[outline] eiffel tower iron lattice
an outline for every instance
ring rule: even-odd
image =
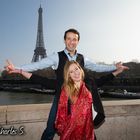
[[[43,20],[42,15],[43,9],[41,7],[41,5],[38,11],[39,16],[38,19],[38,24],[37,35],[36,46],[34,52],[33,59],[32,57],[32,62],[36,62],[43,58],[47,57],[46,51],[44,43],[43,32],[43,21],[42,23]]]

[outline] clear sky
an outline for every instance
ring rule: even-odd
[[[75,28],[79,31],[81,35],[81,39],[79,44],[78,49],[81,53],[83,53],[97,62],[104,62],[109,64],[117,61],[128,62],[137,59],[140,63],[140,0],[41,0],[41,5],[43,9],[43,21],[44,37],[45,47],[48,55],[54,52],[64,49],[63,37],[65,30],[71,28]],[[18,66],[23,64],[30,63],[32,59],[35,47],[37,34],[38,13],[38,9],[40,6],[40,0],[0,0],[0,68],[4,66],[5,59],[10,59],[14,64]]]

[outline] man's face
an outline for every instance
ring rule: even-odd
[[[64,42],[66,46],[66,49],[70,52],[75,52],[77,46],[79,42],[78,37],[78,35],[74,33],[70,32],[69,31],[66,35],[66,40],[65,38]]]

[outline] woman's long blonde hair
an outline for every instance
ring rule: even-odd
[[[73,96],[77,96],[79,89],[80,88],[77,88],[74,82],[71,78],[69,74],[69,68],[72,64],[76,64],[80,70],[81,72],[82,77],[81,77],[83,81],[84,77],[84,72],[82,68],[81,67],[78,62],[74,61],[67,61],[64,67],[64,81],[63,86],[66,90],[68,94],[69,98],[70,96],[71,101]]]

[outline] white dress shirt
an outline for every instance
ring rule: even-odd
[[[53,54],[48,56],[45,58],[44,58],[37,62],[33,62],[29,64],[27,64],[23,65],[15,68],[20,69],[21,69],[25,71],[29,71],[30,72],[43,69],[50,67],[51,67],[55,70],[57,69],[59,62],[59,58],[58,53],[53,53]],[[116,66],[114,65],[98,64],[96,63],[92,60],[88,58],[83,55],[84,59],[84,67],[93,71],[100,72],[105,72],[112,71],[116,69]],[[67,50],[65,48],[64,51],[66,54],[69,60],[69,61],[74,60],[76,60],[77,56],[77,51],[76,54],[73,56],[71,56],[69,55]]]

